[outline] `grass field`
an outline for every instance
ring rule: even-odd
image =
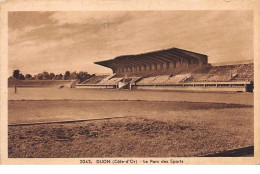
[[[189,93],[154,91],[127,91],[105,90],[49,89],[37,89],[24,88],[18,90],[18,95],[14,95],[9,89],[9,117],[9,124],[17,124],[9,127],[8,144],[8,154],[10,158],[40,158],[47,157],[52,158],[65,157],[168,157],[205,156],[224,152],[235,149],[250,147],[254,145],[253,94],[247,93]],[[89,120],[79,122],[57,123],[22,125],[19,124],[24,123],[67,121],[69,120]],[[144,97],[140,101],[140,94]],[[248,155],[253,155],[252,150]],[[39,90],[43,93],[39,96]]]
[[[212,93],[186,92],[166,91],[128,90],[119,90],[91,89],[87,89],[65,88],[61,89],[55,88],[17,88],[17,94],[15,94],[13,88],[9,88],[8,93],[8,99],[11,100],[99,100],[130,100],[137,101],[135,100],[156,101],[176,101],[199,102],[229,103],[238,104],[254,105],[253,93]]]

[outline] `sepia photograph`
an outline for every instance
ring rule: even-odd
[[[227,157],[248,159],[255,157],[255,99],[255,59],[254,10],[178,10],[87,10],[70,11],[58,10],[29,10],[7,11],[7,77],[1,80],[7,80],[7,159],[77,158],[79,164],[185,164],[185,158],[204,159]]]

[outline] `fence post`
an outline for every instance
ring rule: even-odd
[[[17,91],[16,79],[15,77],[15,95]]]

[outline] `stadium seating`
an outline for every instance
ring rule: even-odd
[[[130,82],[131,84],[135,84],[141,77],[132,77],[128,78],[131,79]]]
[[[104,78],[100,81],[99,80],[98,84],[103,84],[113,77],[115,77],[116,74],[113,74],[109,75]]]
[[[177,75],[170,77],[172,76],[166,75],[151,77],[144,78],[136,84],[140,85],[153,85],[168,84],[172,84],[176,83],[183,82],[192,75],[189,74],[177,74]]]
[[[171,84],[183,82],[191,76],[191,74],[178,74],[176,75],[171,77],[164,83],[167,84]]]
[[[158,77],[145,77],[147,78],[143,78],[140,82],[139,80],[138,85],[148,85],[152,84],[152,82]]]
[[[155,80],[151,83],[153,84],[162,84],[166,82],[169,78],[171,76],[167,75],[163,75],[159,76],[156,76]]]
[[[124,78],[111,78],[106,81],[101,84],[103,85],[115,85]],[[98,84],[100,84],[99,82]]]
[[[193,72],[191,76],[187,81],[188,82],[222,82],[248,80],[253,80],[254,73],[253,64],[243,64],[241,65],[237,65],[217,66],[213,66],[198,70],[198,71]]]
[[[241,81],[245,80],[248,81],[252,81],[254,77],[254,65],[252,64],[242,64],[244,65],[239,65],[241,66],[237,69],[236,73],[236,76],[231,80],[233,81]]]
[[[108,76],[109,75],[97,75],[93,76],[86,80],[81,83],[82,84],[96,84],[100,82],[102,80]]]
[[[211,82],[230,81],[232,78],[232,74],[235,72],[236,68],[235,66],[218,66],[220,67],[215,67],[213,68],[217,70],[208,78],[208,81]]]
[[[134,76],[129,76],[129,74],[125,75],[127,77],[123,77],[116,74],[108,75],[96,75],[84,81],[82,84],[87,84],[110,85],[117,85],[121,81],[130,82],[128,83],[139,85],[161,85],[166,84],[166,85],[179,83],[194,82],[220,82],[243,81],[253,81],[254,75],[254,64],[252,63],[250,64],[231,65],[219,66],[212,66],[210,65],[206,67],[200,68],[174,69],[176,70],[169,72],[161,73],[154,71],[149,72],[147,75],[142,77],[138,76],[134,73],[129,73]]]

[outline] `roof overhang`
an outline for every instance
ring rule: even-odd
[[[115,69],[119,67],[138,66],[144,64],[149,65],[154,64],[158,64],[166,62],[168,62],[187,61],[192,61],[190,60],[201,62],[206,62],[207,64],[207,55],[202,54],[176,48],[170,48],[172,49],[167,49],[156,51],[145,53],[133,55],[125,55],[117,57],[113,59],[103,61],[93,62],[96,64],[107,67],[113,69]]]

